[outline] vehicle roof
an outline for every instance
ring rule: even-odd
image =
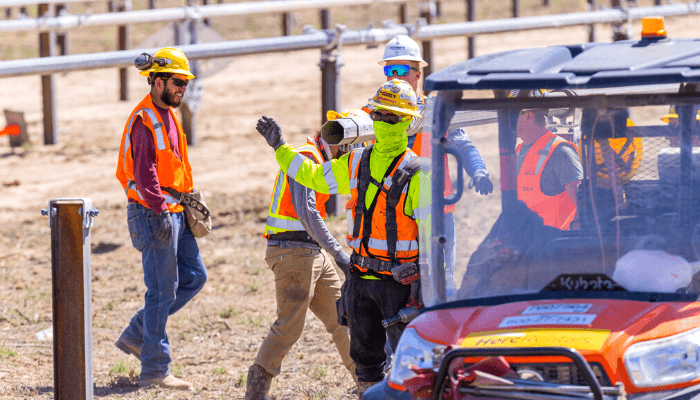
[[[425,91],[446,90],[502,89],[578,89],[645,85],[650,84],[700,82],[700,40],[690,39],[644,39],[636,41],[631,40],[603,43],[589,43],[514,50],[477,57],[441,70],[426,77]]]

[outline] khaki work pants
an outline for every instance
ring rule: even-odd
[[[329,255],[324,251],[307,248],[287,249],[276,246],[268,246],[266,252],[266,262],[275,275],[277,310],[277,319],[271,327],[268,335],[263,342],[258,352],[255,363],[274,376],[280,374],[282,360],[300,337],[303,330],[307,309],[309,309],[321,320],[336,346],[344,365],[354,377],[355,367],[349,353],[349,337],[348,328],[337,324],[336,300],[341,296],[341,282]]]

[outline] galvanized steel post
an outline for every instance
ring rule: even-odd
[[[127,68],[119,68],[120,90],[120,101],[128,101],[128,77]],[[129,47],[129,25],[120,25],[118,28],[118,50],[127,50]],[[114,11],[118,12],[131,11],[131,3],[129,0],[118,5]]]
[[[196,114],[200,104],[203,93],[203,86],[201,78],[199,75],[199,62],[195,60],[190,61],[190,72],[196,77],[188,85],[186,92],[180,107],[182,119],[182,126],[186,136],[188,145],[194,146],[197,144],[196,119]],[[202,22],[201,18],[188,18],[179,25],[179,37],[176,43],[198,44],[197,26]],[[187,0],[189,6],[191,6],[194,0]]]
[[[53,75],[41,75],[42,85],[44,138],[45,144],[57,144],[58,140],[58,133],[56,127],[55,104],[55,97],[53,89]],[[52,57],[54,54],[55,32],[53,30],[46,32],[39,33],[39,39],[40,57]],[[52,16],[51,5],[43,3],[38,5],[38,14],[41,16]]]
[[[406,3],[401,3],[399,7],[399,20],[401,24],[405,24],[408,23],[409,18],[408,13],[408,4]]]
[[[593,24],[589,25],[589,42],[595,42],[595,26],[596,25]],[[592,11],[596,10],[597,6],[596,0],[587,0],[588,10],[586,11]]]
[[[59,55],[65,55],[69,54],[69,43],[67,30],[63,32],[56,35],[56,43],[59,48]],[[66,5],[62,3],[55,5],[55,11],[56,15],[60,15],[62,11],[66,10]]]
[[[631,36],[628,28],[627,21],[623,22],[616,22],[612,24],[613,32],[613,36],[612,40],[615,41],[624,40],[628,40]],[[612,0],[611,3],[612,7],[626,11],[627,7],[626,0]]]
[[[340,110],[341,104],[341,89],[339,75],[340,69],[343,65],[341,55],[341,42],[340,38],[342,34],[343,28],[338,27],[330,44],[322,49],[321,61],[319,65],[322,72],[322,124],[327,121],[326,114],[327,110]],[[339,204],[340,197],[332,195],[326,203],[326,210],[329,215],[337,215],[341,208]],[[328,15],[324,15],[323,12],[328,10],[322,10],[322,23],[330,23]]]
[[[293,31],[294,23],[294,18],[291,12],[286,12],[282,14],[282,32],[283,36],[288,36],[292,35]]]
[[[52,276],[54,373],[54,391],[56,400],[93,400],[92,341],[91,285],[90,272],[90,229],[92,225],[92,218],[98,214],[98,210],[93,209],[91,199],[54,199],[49,201],[49,208],[41,211],[43,215],[48,215],[51,232]]]
[[[422,58],[429,64],[423,68],[423,72],[422,76],[425,77],[429,76],[433,70],[433,54],[432,41],[428,40],[424,40],[422,43]],[[419,3],[420,9],[419,16],[425,20],[426,24],[430,25],[437,13],[436,3],[434,1]],[[428,94],[428,91],[423,94]]]
[[[477,11],[476,10],[476,0],[467,0],[467,21],[471,22],[476,20]],[[475,57],[475,36],[468,36],[467,41],[467,50],[468,58],[470,59]]]

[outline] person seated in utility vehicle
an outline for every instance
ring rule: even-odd
[[[567,230],[576,217],[578,185],[583,178],[583,170],[576,145],[559,137],[547,129],[546,121],[547,109],[533,109],[521,111],[517,125],[517,137],[523,141],[517,148],[516,161],[518,199],[543,218],[545,225]]]

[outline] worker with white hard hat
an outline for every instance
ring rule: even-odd
[[[429,65],[422,57],[419,45],[412,39],[405,35],[397,35],[386,44],[383,57],[378,63],[384,67],[384,73],[387,80],[400,79],[409,83],[418,94],[418,81],[421,77],[421,68]],[[471,142],[463,128],[449,130],[447,135],[448,147],[455,148],[461,153],[464,162],[464,169],[471,178],[468,187],[483,195],[487,195],[493,191],[493,185],[491,181],[483,159],[478,150]],[[452,283],[451,279],[454,273],[455,247],[456,230],[453,213],[455,205],[445,206],[445,226],[447,238],[445,260],[448,285]],[[407,132],[408,136],[408,146],[419,156],[430,154],[430,135],[424,134],[423,127],[423,118],[414,118]],[[445,197],[450,196],[453,192],[452,184],[449,174],[445,174]],[[419,93],[418,98],[418,110],[422,116],[425,110],[426,96]]]

